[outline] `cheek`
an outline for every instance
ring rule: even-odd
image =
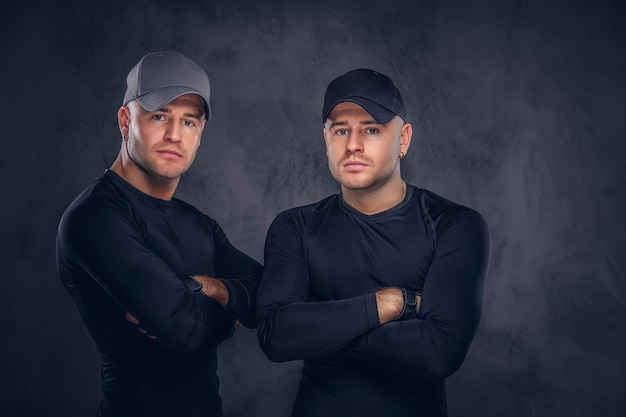
[[[329,161],[330,162],[334,160],[338,159],[342,157],[344,153],[344,148],[335,144],[336,145],[331,145],[327,144],[326,147],[326,154]]]
[[[129,145],[136,149],[146,148],[150,145],[150,141],[154,134],[152,131],[143,127],[135,125],[131,125],[131,129],[129,131]]]
[[[390,143],[389,143],[384,146],[382,146],[380,150],[381,154],[383,154],[387,156],[390,161],[395,161],[395,159],[397,159],[400,152],[400,145],[399,141],[394,141]]]
[[[131,155],[137,155],[142,153],[143,147],[143,143],[140,137],[136,136],[130,136],[127,142],[128,150]]]
[[[195,139],[190,139],[186,144],[186,149],[187,147],[188,154],[191,160],[195,159],[195,157],[199,148],[201,144],[201,139],[199,138],[193,138]]]
[[[193,150],[194,148],[194,154],[198,150],[202,142],[201,137],[202,136],[198,136],[198,137],[194,145]]]

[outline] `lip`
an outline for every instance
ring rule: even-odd
[[[178,151],[171,149],[161,149],[156,151],[158,152],[158,153],[166,156],[177,157],[182,157],[182,156]]]
[[[351,160],[343,163],[343,167],[347,169],[356,169],[361,168],[367,166],[367,164],[363,162],[355,160]]]

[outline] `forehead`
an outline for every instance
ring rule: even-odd
[[[355,117],[367,119],[373,119],[373,117],[362,107],[358,104],[353,102],[347,101],[338,104],[333,108],[328,117],[329,120],[337,120],[341,118],[348,117]]]

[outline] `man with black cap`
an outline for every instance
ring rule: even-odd
[[[285,211],[275,219],[268,232],[265,248],[265,268],[257,296],[258,337],[262,348],[272,361],[304,360],[301,381],[291,416],[447,416],[445,379],[458,369],[465,357],[480,319],[484,284],[490,253],[490,235],[483,217],[475,211],[447,200],[431,192],[405,183],[400,175],[400,162],[409,150],[412,133],[400,92],[386,75],[367,69],[356,69],[330,82],[325,95],[322,119],[329,169],[341,186],[341,192],[314,204]]]
[[[232,335],[240,321],[248,327],[255,327],[254,304],[256,289],[262,270],[261,265],[235,248],[215,221],[192,206],[173,197],[181,176],[193,163],[205,123],[211,116],[209,79],[204,71],[190,59],[174,50],[146,54],[127,76],[127,91],[117,117],[122,138],[120,152],[113,165],[83,191],[66,210],[60,222],[57,239],[57,266],[63,284],[75,302],[102,358],[102,396],[98,416],[218,416],[222,415],[216,371],[216,349],[218,344]]]

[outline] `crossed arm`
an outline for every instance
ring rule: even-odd
[[[456,217],[441,229],[438,243],[421,293],[419,313],[415,318],[405,320],[398,317],[403,305],[401,290],[394,288],[381,289],[373,293],[342,300],[322,301],[308,301],[308,267],[296,232],[288,243],[284,237],[290,235],[292,226],[277,222],[269,231],[266,246],[265,272],[258,293],[258,333],[261,346],[271,360],[278,361],[315,358],[342,350],[354,358],[372,363],[384,361],[385,366],[397,368],[399,372],[419,372],[444,378],[456,370],[465,356],[478,324],[482,305],[482,292],[490,250],[489,233],[482,217],[472,210]]]
[[[228,304],[231,299],[228,289],[222,280],[204,275],[194,275],[189,277],[198,285],[200,290],[207,296],[216,300],[222,307],[227,308]],[[139,331],[151,339],[158,339],[143,327],[145,326],[140,323],[138,319],[127,312],[125,316],[128,321],[137,326]],[[241,322],[241,316],[237,315],[233,315],[235,319],[235,330]],[[252,327],[255,326],[248,321],[246,327]],[[196,286],[192,284],[190,288],[194,288]]]
[[[165,345],[180,349],[194,349],[215,346],[233,333],[238,318],[250,325],[254,325],[254,294],[262,268],[258,263],[237,250],[230,244],[217,225],[215,231],[216,272],[221,279],[207,277],[203,287],[208,294],[190,288],[168,263],[146,246],[140,232],[131,219],[120,214],[114,207],[80,206],[62,220],[59,230],[58,248],[60,268],[82,274],[96,281],[99,287],[147,331]]]

